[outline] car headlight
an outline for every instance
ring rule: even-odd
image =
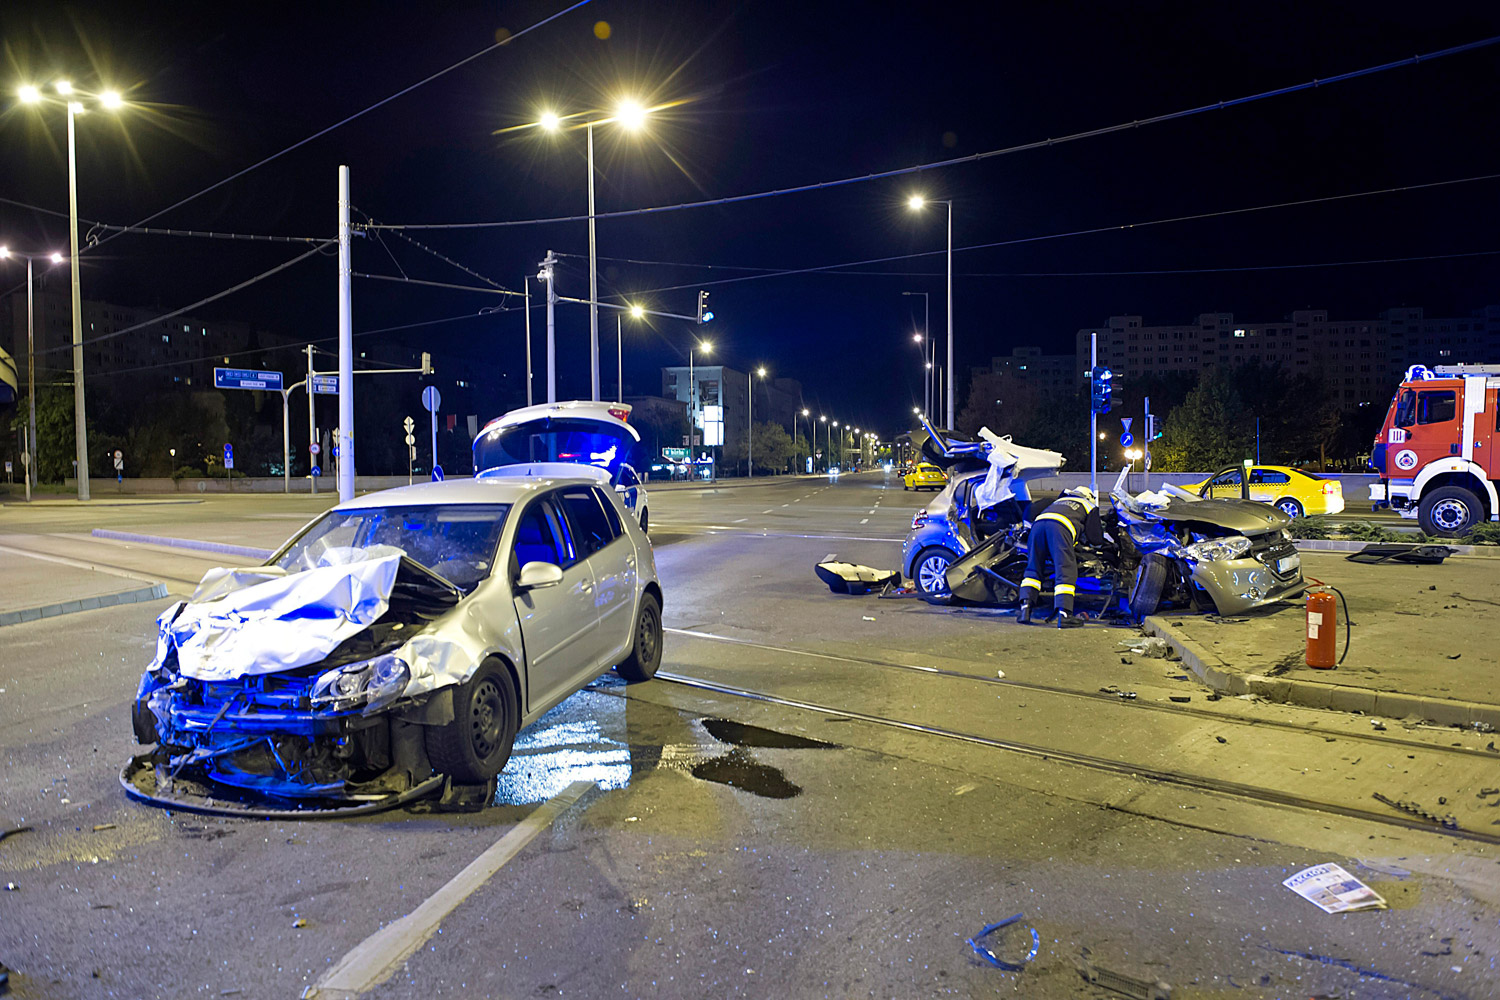
[[[409,665],[397,656],[386,654],[370,660],[348,664],[321,674],[314,683],[311,699],[313,711],[341,712],[363,707],[366,716],[383,708],[404,693],[410,679]]]
[[[1189,558],[1202,561],[1216,561],[1237,558],[1248,552],[1252,546],[1250,540],[1243,536],[1236,535],[1223,538],[1208,539],[1186,546],[1185,551]]]

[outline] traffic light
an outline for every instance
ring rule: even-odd
[[[1109,413],[1111,406],[1112,370],[1101,366],[1096,366],[1090,370],[1092,412],[1099,414]]]
[[[430,353],[424,351],[421,355],[421,373],[425,375],[432,374],[433,372]]]
[[[1147,414],[1146,417],[1147,424],[1146,429],[1145,442],[1150,442],[1158,439],[1163,436],[1163,432],[1156,428],[1156,414]]]
[[[710,293],[705,290],[700,290],[698,294],[697,315],[699,324],[705,323],[713,320],[714,316],[713,312],[708,309],[708,300]]]

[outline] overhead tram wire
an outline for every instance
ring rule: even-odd
[[[448,230],[528,226],[638,216],[725,205],[822,190],[902,176],[1066,144],[1231,108],[1351,80],[1500,44],[1500,35],[1305,82],[1122,123],[944,160],[821,182],[671,205],[538,219],[478,222],[382,224],[377,228],[393,230]]]
[[[240,291],[291,267],[335,244],[336,240],[329,240],[238,284],[179,308],[154,317],[150,320],[82,340],[82,345],[88,345],[112,339],[159,324],[163,321],[173,318]],[[72,351],[77,344],[65,343],[51,348],[38,350],[34,353],[39,356],[60,351]]]
[[[1164,218],[1142,222],[1117,224],[1005,240],[954,248],[955,253],[990,249],[1187,222],[1226,217],[1264,211],[1327,203],[1500,179],[1500,172],[1463,178],[1383,188],[1337,195],[1325,196]],[[857,274],[872,272],[846,271],[842,269],[943,255],[947,251],[935,250],[808,267],[779,270],[737,277],[685,283],[640,290],[639,295],[693,288],[711,287],[770,278],[818,273]]]
[[[161,216],[203,196],[324,136],[428,84],[588,4],[591,0],[578,0],[562,9],[535,22],[529,26],[477,51],[422,79],[238,171],[142,219],[133,226],[125,227],[100,241],[95,246],[100,246],[126,232],[132,231]]]

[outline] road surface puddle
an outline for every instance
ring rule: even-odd
[[[722,784],[765,798],[784,799],[795,797],[801,793],[801,787],[789,781],[779,769],[756,762],[745,752],[738,748],[725,755],[695,764],[690,772],[699,779]]]
[[[739,747],[749,747],[775,749],[840,749],[839,745],[827,742],[718,718],[706,718],[701,721],[704,729],[717,740]]]

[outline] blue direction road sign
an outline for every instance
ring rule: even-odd
[[[312,476],[317,477],[321,476],[321,470],[319,465],[315,465],[311,468],[310,472]]]
[[[224,444],[224,465],[226,469],[234,469],[234,457],[232,445],[229,443]]]
[[[319,394],[338,394],[338,375],[313,375],[312,380],[311,392]]]
[[[282,372],[249,370],[215,367],[214,372],[214,387],[224,389],[283,390],[283,377]]]
[[[1134,439],[1132,434],[1128,431],[1121,433],[1120,440],[1121,446],[1128,447],[1132,445]]]
[[[440,465],[434,467],[431,475],[434,482],[440,482],[444,480],[444,473],[442,468]]]

